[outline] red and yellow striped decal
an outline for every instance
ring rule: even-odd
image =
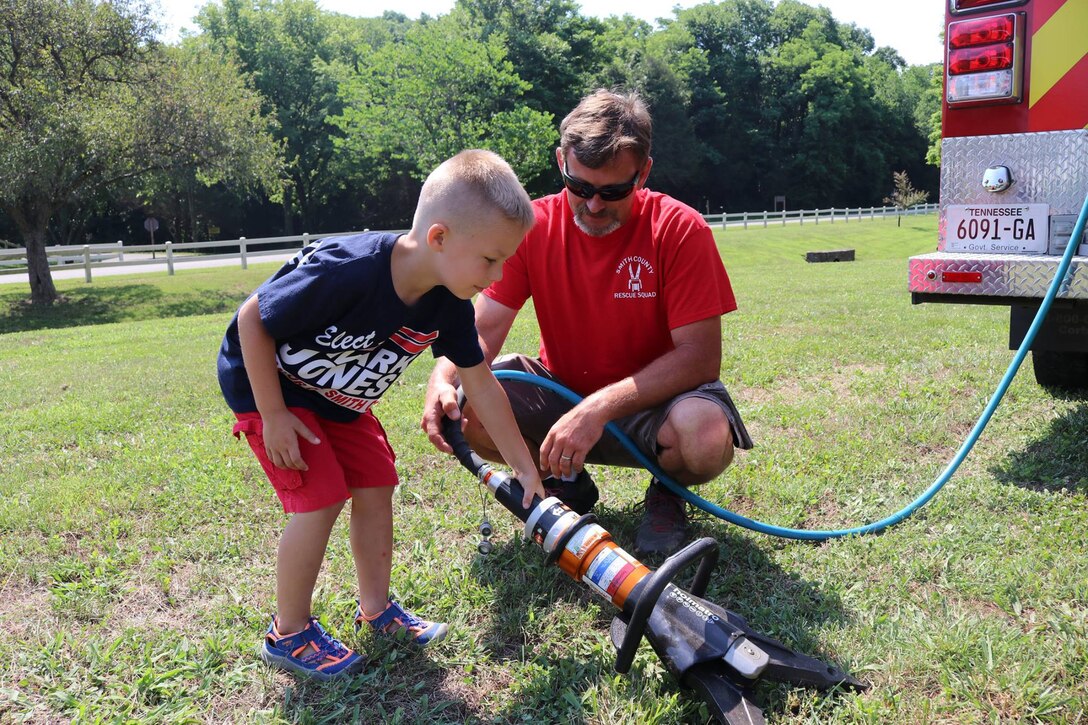
[[[1084,91],[1088,83],[1088,0],[1067,0],[1063,3],[1056,0],[1036,0],[1033,7],[1029,91],[1029,131],[1040,131],[1088,127],[1088,94]]]

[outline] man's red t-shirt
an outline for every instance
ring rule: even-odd
[[[588,236],[575,225],[565,191],[533,201],[537,222],[513,256],[505,262],[502,280],[491,285],[483,294],[508,307],[519,309],[532,296],[541,334],[540,357],[543,364],[565,384],[584,396],[634,373],[673,348],[670,330],[736,309],[736,299],[709,227],[694,209],[666,195],[642,189],[636,192],[631,218],[617,230],[603,237]]]

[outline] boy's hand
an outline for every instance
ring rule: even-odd
[[[296,416],[286,408],[268,415],[262,414],[264,443],[268,457],[279,468],[307,471],[308,467],[301,455],[298,440],[299,435],[315,446],[320,443],[320,439]]]
[[[536,471],[523,474],[519,472],[517,477],[523,488],[524,494],[522,504],[523,508],[528,509],[532,505],[533,495],[537,496],[542,500],[547,497],[539,475]]]

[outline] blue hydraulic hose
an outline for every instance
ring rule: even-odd
[[[696,507],[721,519],[756,532],[782,538],[821,541],[833,538],[876,533],[903,521],[931,500],[951,478],[972,449],[994,413],[1025,358],[1056,296],[1065,282],[1069,267],[1083,234],[1088,214],[1088,196],[1086,196],[1076,224],[1054,277],[1024,338],[1005,374],[977,422],[951,461],[940,475],[918,498],[896,513],[878,521],[854,528],[833,530],[810,530],[787,528],[752,520],[710,502],[677,483],[644,455],[613,421],[604,426],[643,466],[670,489]],[[573,404],[580,402],[582,398],[576,393],[552,380],[525,372],[500,370],[495,372],[497,378],[531,383],[555,392]]]

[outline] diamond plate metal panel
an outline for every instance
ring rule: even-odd
[[[1088,191],[1088,129],[1067,131],[949,138],[942,141],[942,158],[938,250],[945,250],[946,207],[951,204],[1000,204],[1049,203],[1051,215],[1077,214]],[[998,165],[1010,168],[1014,183],[1007,191],[999,193],[986,192],[981,183],[986,168]]]
[[[1044,296],[1057,270],[1061,257],[1038,255],[971,255],[938,252],[912,257],[909,261],[909,287],[911,292],[1039,298]],[[1064,284],[1058,294],[1059,298],[1088,299],[1088,257],[1074,257]],[[978,273],[980,282],[949,282],[945,277],[949,274]]]
[[[1050,254],[973,254],[945,251],[948,204],[1004,205],[1038,203],[1048,204],[1052,230],[1068,235],[1069,217],[1079,214],[1088,185],[1088,129],[1068,131],[950,138],[943,141],[938,238],[938,252],[914,257],[909,260],[909,288],[911,292],[973,296],[1040,298],[1044,296],[1057,270],[1065,240],[1050,240]],[[1076,256],[1058,296],[1073,299],[1088,299],[1088,257]],[[982,181],[986,168],[1003,165],[1010,169],[1014,183],[1006,192],[992,193],[983,189]],[[1087,251],[1082,243],[1080,253]]]

